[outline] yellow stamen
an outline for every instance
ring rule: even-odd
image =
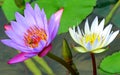
[[[46,40],[47,38],[47,36],[44,30],[42,29],[38,29],[35,25],[34,27],[30,27],[27,31],[24,36],[25,45],[26,45],[32,48],[38,47],[40,40]]]
[[[90,44],[93,44],[97,38],[98,41],[100,41],[100,36],[96,34],[92,33],[94,34],[90,34],[84,35],[84,38],[86,43],[90,42]]]

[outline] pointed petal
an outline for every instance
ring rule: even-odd
[[[99,49],[95,50],[91,51],[91,52],[96,53],[100,53],[106,50],[107,49]]]
[[[102,35],[102,36],[107,37],[105,36],[109,35],[110,32],[112,27],[112,24],[110,24],[103,30]]]
[[[25,56],[28,54],[24,52],[22,52],[18,54],[8,61],[8,64],[12,64],[25,61],[26,60],[30,58]]]
[[[8,39],[3,39],[5,40],[1,40],[2,43],[8,46],[16,49],[17,50],[19,50],[23,52],[27,52],[32,51],[32,50],[24,46],[22,46],[18,44],[13,41]]]
[[[50,45],[49,45],[42,50],[38,55],[39,57],[43,57],[44,56],[50,51],[51,51],[52,47],[51,43]]]
[[[35,18],[34,17],[29,11],[25,10],[24,9],[24,13],[26,24],[30,27],[37,25],[36,24]]]
[[[33,16],[34,12],[32,6],[28,3],[26,3],[26,9],[25,10],[29,11]]]
[[[38,5],[36,3],[35,5],[35,9],[34,7],[35,15],[35,19],[38,27],[44,29],[44,25],[41,14],[41,11]]]
[[[12,29],[11,25],[7,24],[5,24],[4,27],[5,30],[12,30]]]
[[[85,33],[85,34],[89,34],[90,32],[88,21],[88,18],[85,23],[85,29],[84,27]]]
[[[98,27],[98,33],[101,33],[102,32],[104,27],[105,19],[103,19],[100,23]]]
[[[98,27],[98,17],[96,16],[92,23],[91,28],[91,32],[93,33],[94,31],[95,33]]]
[[[49,25],[49,30],[51,38],[53,39],[56,35],[57,34],[60,23],[60,21],[63,11],[63,9],[60,9],[60,10],[56,12],[56,13],[52,15],[50,19],[49,23],[48,27]]]
[[[45,31],[48,32],[48,27],[46,13],[45,15],[44,9],[42,9],[41,14],[42,19],[44,26]]]
[[[88,51],[84,48],[82,47],[73,47],[73,49],[79,52],[84,53]]]
[[[72,29],[72,28],[69,28],[69,32],[73,40],[75,41],[76,43],[80,44],[80,42],[78,41],[78,37],[76,35],[74,28]],[[80,40],[80,39],[79,39]]]
[[[15,15],[17,23],[18,23],[23,27],[26,29],[30,28],[28,27],[30,26],[26,24],[25,17],[24,17],[20,14],[17,12],[16,11]]]
[[[80,30],[79,26],[77,26],[78,36],[81,37],[82,37],[82,34]]]
[[[9,30],[5,31],[6,35],[15,42],[21,45],[24,45],[23,37],[18,36],[13,32],[15,31],[11,30],[7,31]]]
[[[20,36],[23,36],[25,31],[27,30],[20,24],[16,22],[12,21],[11,20],[11,25],[14,32]]]
[[[63,8],[61,9],[54,14],[55,16],[55,21],[59,23],[64,9]]]
[[[106,45],[110,44],[115,38],[118,34],[119,32],[119,30],[118,30],[113,33],[108,41],[108,43]]]

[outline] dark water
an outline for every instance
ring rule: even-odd
[[[17,51],[14,49],[6,46],[1,43],[0,44],[0,75],[33,75],[28,69],[25,65],[24,63],[21,63],[10,65],[7,64],[7,61],[15,55],[17,54]],[[73,60],[75,64],[76,64],[78,69],[80,73],[80,75],[92,75],[92,66],[91,59],[89,53],[82,54],[74,51],[74,50],[71,49],[73,56]],[[63,38],[66,38],[70,45],[71,44],[75,44],[71,38],[69,34],[70,33],[63,33],[65,34],[58,35],[53,42],[53,46],[52,53],[56,54],[57,56],[62,57],[61,52],[62,42]],[[118,36],[110,45],[110,49],[104,52],[99,54],[95,54],[96,58],[97,66],[98,68],[99,64],[104,57],[113,53],[114,52],[118,51],[120,48],[119,43],[120,45],[120,39],[119,41],[120,36]],[[67,70],[60,64],[51,59],[46,56],[44,57],[46,61],[52,69],[55,74],[56,75],[66,75]],[[4,15],[1,9],[0,10],[0,39],[9,38],[5,35],[3,25],[7,23],[7,20],[6,20]],[[92,14],[88,17],[92,18],[96,16],[95,15]],[[119,29],[114,26],[113,30]],[[81,28],[84,24],[84,21],[81,25]],[[44,72],[43,75],[46,75]],[[106,74],[101,74],[104,75],[108,75]]]

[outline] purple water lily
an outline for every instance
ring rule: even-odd
[[[24,11],[24,16],[23,16],[17,12],[16,11],[15,18],[16,16],[16,21],[11,21],[10,25],[5,25],[5,30],[6,28],[5,32],[10,39],[5,39],[1,40],[1,42],[8,46],[9,46],[16,49],[20,51],[21,52],[14,57],[8,61],[8,64],[11,64],[21,62],[26,60],[36,55],[39,55],[41,57],[45,56],[51,49],[52,47],[51,42],[55,37],[58,31],[60,19],[62,15],[63,9],[61,9],[54,14],[53,14],[49,20],[49,22],[47,19],[43,9],[41,11],[38,5],[36,3],[34,8],[34,10],[28,2],[26,5],[26,9]]]

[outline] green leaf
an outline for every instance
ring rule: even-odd
[[[14,0],[5,0],[2,6],[2,9],[8,21],[15,20],[15,12],[21,12],[23,10],[21,9],[18,7],[16,6],[18,5],[16,5]]]
[[[23,9],[24,9],[24,2],[20,2],[21,0],[19,0],[19,2],[17,0],[5,0],[4,3],[2,4],[2,9],[8,21],[15,20],[15,12],[18,12],[22,14],[23,13]],[[25,2],[29,2],[30,0],[24,0]],[[20,5],[20,3],[22,3],[22,5]],[[22,0],[23,1],[23,0]],[[16,3],[17,2],[17,3]],[[18,3],[19,3],[19,4]]]
[[[102,61],[101,65],[100,63],[100,68],[105,71],[107,72],[117,74],[115,73],[120,73],[120,52],[116,52],[118,53],[113,53],[113,54],[107,57],[103,60]]]
[[[48,18],[50,18],[51,14],[55,13],[57,11],[61,8],[64,8],[64,11],[61,19],[61,23],[60,27],[59,32],[60,33],[68,31],[68,27],[79,24],[79,22],[80,24],[82,20],[86,18],[86,16],[87,16],[92,12],[94,5],[95,7],[96,1],[97,0],[38,0],[32,4],[37,3],[38,3],[40,7],[40,8],[44,8],[44,9],[46,13]]]
[[[103,71],[104,70],[98,69],[98,75],[113,75],[115,74],[111,74]]]
[[[92,12],[94,5],[95,7],[96,1],[97,0],[37,0],[33,2],[32,3],[32,4],[37,3],[39,4],[40,8],[44,8],[44,9],[46,13],[48,18],[50,18],[51,15],[61,8],[64,8],[64,11],[62,16],[61,23],[60,27],[59,32],[60,33],[68,31],[68,27],[79,24],[79,22],[80,24],[82,20],[86,18],[86,16],[87,16]],[[3,6],[2,4],[2,8],[6,17],[9,20],[7,21],[15,20],[15,15],[14,17],[15,12],[18,12],[23,13],[23,8],[21,9],[18,7],[17,6],[14,1],[15,0],[5,0]],[[29,0],[24,0],[27,1]]]
[[[100,16],[105,17],[107,16],[117,2],[119,0],[98,0],[97,2],[97,6],[95,8],[94,13]],[[120,27],[120,8],[118,8],[113,15],[113,16],[110,22],[111,22],[117,26]],[[101,13],[101,11],[102,11],[102,12]]]

